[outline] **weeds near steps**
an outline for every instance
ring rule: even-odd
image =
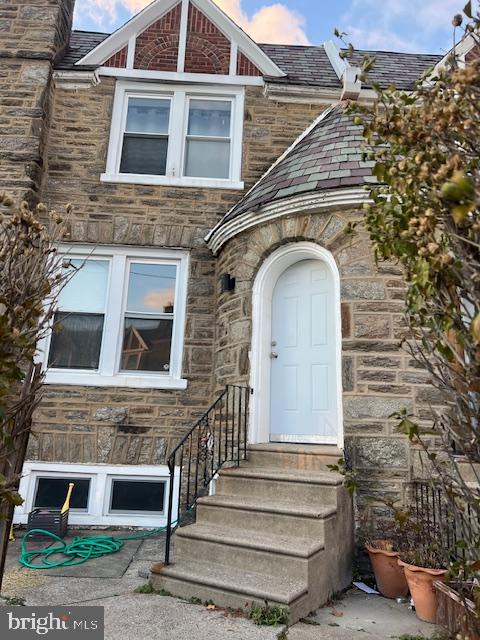
[[[288,621],[289,611],[287,608],[276,606],[270,606],[266,600],[264,606],[260,606],[253,602],[248,618],[258,625],[272,626],[286,624]]]
[[[147,584],[140,585],[134,589],[134,593],[149,594],[153,594],[163,596],[172,596],[171,593],[163,589],[159,590],[155,590],[150,583],[145,583]]]

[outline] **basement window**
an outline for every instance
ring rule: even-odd
[[[34,503],[34,508],[58,509],[63,506],[67,493],[69,483],[74,483],[74,488],[72,492],[70,503],[70,509],[73,510],[87,512],[91,480],[89,478],[67,477],[58,477],[38,476],[36,480]]]
[[[167,465],[114,465],[70,463],[50,463],[35,461],[26,461],[23,468],[19,491],[25,502],[15,509],[14,523],[27,524],[29,512],[35,508],[61,508],[64,504],[69,482],[75,483],[71,497],[69,519],[70,524],[86,526],[94,525],[109,526],[161,527],[166,526],[170,476]],[[172,521],[177,520],[179,473],[179,469],[175,468],[172,513]]]
[[[40,348],[45,353],[44,362],[47,368],[45,382],[50,383],[101,386],[166,388],[186,389],[186,380],[181,378],[185,316],[188,253],[180,250],[153,250],[137,248],[75,246],[61,245],[63,268],[71,271],[71,277],[60,293],[51,333]]]
[[[118,81],[116,87],[106,170],[100,179],[105,182],[114,182],[236,189],[242,189],[241,172],[244,88],[184,86],[177,87]]]
[[[112,478],[111,481],[109,513],[156,513],[160,514],[164,512],[165,496],[165,481],[138,479]]]

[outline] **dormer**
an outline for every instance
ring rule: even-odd
[[[99,76],[112,76],[117,78],[106,168],[100,180],[108,182],[236,189],[243,189],[241,173],[245,85],[263,85],[263,75],[281,77],[285,75],[259,47],[210,0],[156,0],[114,33],[105,39],[76,63],[76,68],[95,67]]]
[[[105,39],[75,64],[79,66],[98,66],[99,75],[114,75],[118,77],[204,81],[213,81],[222,83],[259,84],[261,76],[280,77],[286,75],[244,31],[239,28],[212,0],[154,0],[150,5]]]

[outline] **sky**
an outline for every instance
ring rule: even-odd
[[[215,0],[219,6],[257,42],[265,42],[291,44],[319,44],[329,39],[334,39],[333,32],[335,28],[348,34],[348,40],[358,49],[435,53],[445,53],[452,46],[452,16],[461,11],[467,0],[235,0]],[[148,4],[151,0],[77,0],[74,21],[75,29],[111,32]]]

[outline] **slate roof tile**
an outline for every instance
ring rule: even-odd
[[[361,162],[364,144],[361,126],[353,124],[351,117],[344,112],[345,104],[338,104],[324,112],[323,117],[309,133],[302,139],[275,165],[264,176],[243,199],[232,208],[222,222],[225,222],[260,206],[302,193],[314,190],[322,190],[345,186],[363,185],[372,181],[372,162]],[[346,142],[339,137],[335,143],[330,143],[333,133],[342,133],[352,139]],[[298,170],[299,162],[302,169]]]
[[[65,70],[72,69],[77,61],[86,55],[90,51],[107,38],[109,34],[105,33],[74,30],[71,35],[70,42],[65,54],[61,60],[56,63],[56,68],[60,70]],[[75,68],[90,69],[95,68],[95,66],[84,66]]]
[[[266,44],[260,44],[261,49],[287,74],[284,78],[270,78],[273,83],[314,86],[335,89],[341,89],[341,83],[331,64],[323,46],[309,46]],[[393,83],[400,89],[411,89],[415,81],[428,69],[436,64],[442,57],[441,55],[366,51],[355,51],[349,62],[353,65],[360,65],[364,54],[372,55],[376,58],[376,62],[363,86],[370,87],[373,82],[378,82],[383,88]],[[71,35],[70,43],[63,58],[55,65],[57,69],[73,69],[76,62],[103,41],[109,34],[97,32],[74,30]],[[81,68],[94,68],[90,66]]]

